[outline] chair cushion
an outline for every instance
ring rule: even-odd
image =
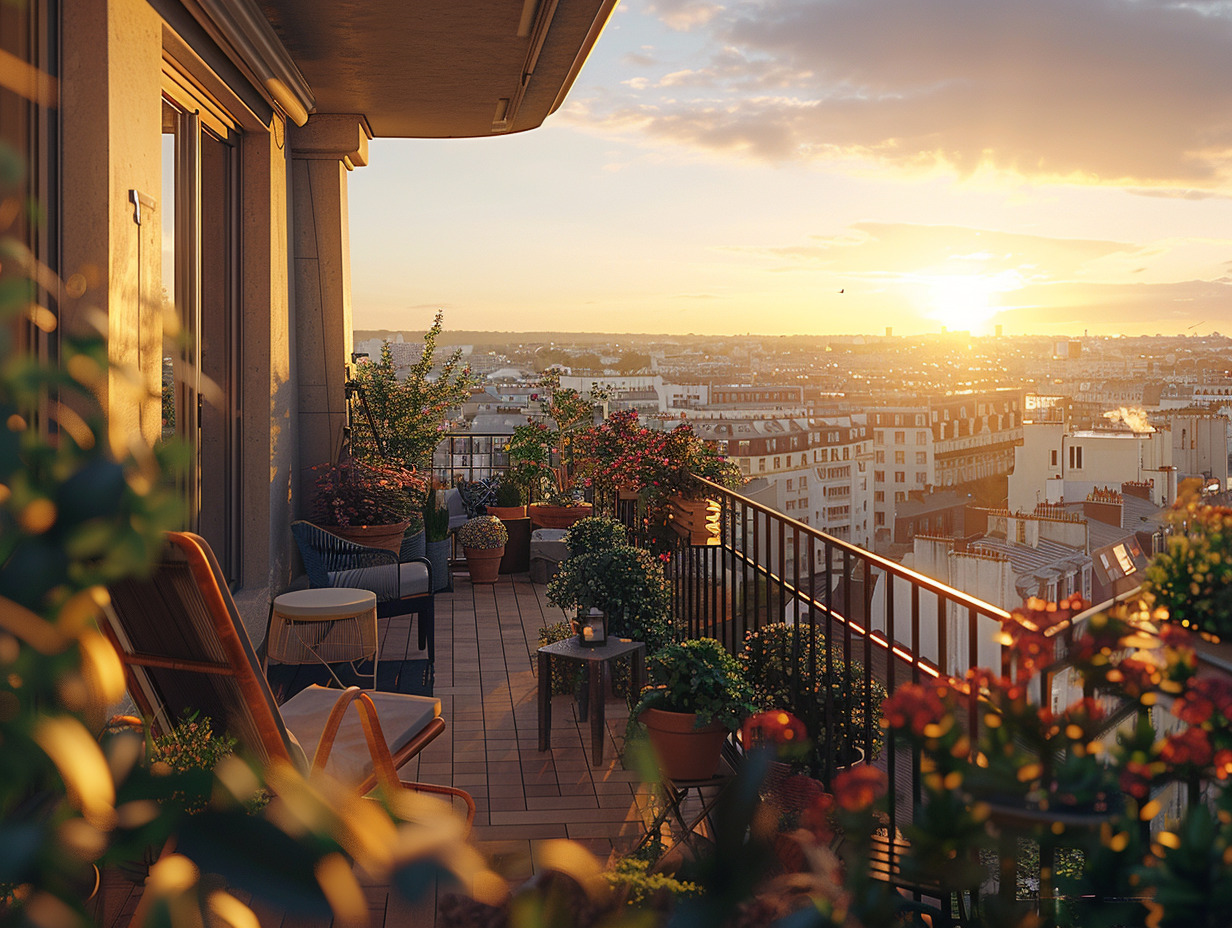
[[[355,588],[373,591],[382,602],[412,596],[424,595],[430,592],[427,565],[419,560],[393,565],[385,565],[333,571],[328,574],[330,586]]]
[[[441,713],[441,700],[430,697],[367,691],[375,703],[383,732],[391,751],[395,753]],[[330,713],[342,691],[313,685],[301,691],[280,707],[285,725],[302,745],[306,745],[309,765]],[[342,723],[326,766],[326,772],[345,782],[358,783],[372,772],[373,764],[356,707],[350,706]]]

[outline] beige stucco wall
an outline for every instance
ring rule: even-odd
[[[152,443],[161,430],[160,389],[162,356],[160,210],[143,208],[141,226],[136,225],[128,191],[135,189],[156,202],[161,190],[161,120],[160,97],[161,20],[144,0],[76,0],[63,6],[62,27],[64,54],[61,84],[63,241],[63,277],[81,274],[87,287],[81,299],[66,304],[61,321],[69,328],[85,325],[92,310],[104,314],[111,360],[138,373],[136,386],[120,371],[110,375],[102,401],[111,422],[127,435],[141,434]]]
[[[239,145],[243,183],[241,286],[243,345],[243,460],[242,589],[236,598],[254,640],[263,637],[268,599],[285,589],[291,580],[292,560],[289,526],[295,512],[296,452],[298,438],[296,388],[293,377],[292,332],[288,237],[288,159],[285,146],[276,142],[285,129],[280,123],[274,133],[246,131]]]

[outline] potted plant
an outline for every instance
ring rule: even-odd
[[[716,639],[702,638],[669,644],[650,656],[647,664],[651,687],[646,690],[631,714],[645,726],[650,744],[664,776],[676,780],[701,780],[713,776],[717,768],[723,742],[729,733],[739,728],[744,719],[754,712],[753,693],[738,663]]]
[[[364,545],[384,548],[396,553],[400,552],[404,535],[411,523],[413,503],[406,486],[408,479],[417,479],[409,472],[398,468],[370,466],[352,460],[340,463],[319,465],[311,469],[315,479],[315,493],[311,510],[312,520],[335,534]]]
[[[493,583],[497,580],[500,562],[508,539],[508,533],[503,523],[496,516],[485,515],[471,518],[459,528],[457,538],[464,550],[472,583]]]
[[[596,607],[608,616],[609,634],[645,642],[651,653],[671,639],[670,621],[671,589],[661,562],[644,549],[624,543],[624,527],[612,520],[600,516],[578,520],[566,534],[564,540],[570,551],[546,589],[548,601],[573,615],[580,608]]]
[[[773,623],[747,633],[739,661],[754,691],[754,701],[764,710],[784,710],[802,722],[810,742],[809,750],[791,765],[811,777],[828,781],[835,771],[863,760],[876,760],[884,737],[879,723],[879,708],[888,694],[880,682],[870,678],[866,687],[864,667],[856,661],[848,663],[830,653],[822,630],[810,626]]]
[[[526,517],[526,508],[523,487],[515,480],[507,474],[502,476],[497,484],[495,494],[495,502],[487,505],[487,514],[495,516],[505,521],[509,521]]]
[[[450,543],[449,538],[449,513],[443,488],[434,486],[429,492],[423,512],[423,520],[426,540],[425,547],[425,556],[431,564],[434,592],[448,588],[452,581],[449,566]]]

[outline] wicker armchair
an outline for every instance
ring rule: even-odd
[[[413,558],[403,561],[391,551],[364,546],[339,537],[312,523],[300,520],[292,523],[291,528],[312,587],[345,587],[369,590],[376,594],[378,618],[417,613],[419,648],[427,650],[429,663],[435,663],[434,621],[434,598],[431,566],[426,558]]]

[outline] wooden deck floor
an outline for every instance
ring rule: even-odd
[[[401,771],[404,778],[460,787],[474,795],[478,810],[472,840],[501,874],[515,883],[533,874],[532,849],[536,841],[554,838],[575,839],[604,861],[615,850],[627,850],[641,837],[648,792],[634,772],[623,770],[619,757],[627,711],[623,698],[610,698],[606,705],[607,742],[602,765],[591,765],[589,724],[579,721],[572,696],[557,696],[553,701],[551,751],[538,752],[536,657],[539,628],[563,620],[562,612],[546,603],[544,587],[531,584],[526,575],[502,576],[496,585],[472,585],[464,572],[455,573],[455,591],[438,594],[436,601],[436,660],[434,694],[440,698],[448,730]],[[385,885],[365,886],[375,925],[431,926],[436,922],[437,897],[410,908]],[[127,925],[136,902],[136,892],[118,876],[108,874],[104,883],[104,925]],[[408,618],[384,623],[381,661],[419,658],[416,630]],[[255,908],[264,928],[324,928],[324,924],[285,917],[281,912]],[[436,895],[442,897],[450,890],[442,885]]]

